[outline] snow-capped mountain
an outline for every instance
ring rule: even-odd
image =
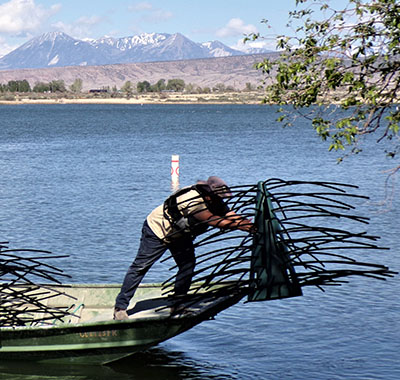
[[[229,56],[245,54],[243,52],[230,48],[218,41],[209,41],[211,42],[206,42],[201,44],[204,49],[210,54],[214,57],[222,57]]]
[[[218,41],[202,43],[196,43],[181,34],[146,33],[129,37],[118,38],[106,37],[95,40],[80,40],[73,38],[62,32],[50,32],[32,39],[0,59],[0,69],[36,68],[87,65],[98,65],[135,62],[169,61],[173,60],[194,59],[240,55],[247,53],[232,49]]]
[[[160,34],[154,33],[120,38],[104,37],[97,40],[77,40],[61,32],[51,32],[32,39],[7,55],[0,59],[0,69],[33,68],[85,65],[98,65],[116,63],[177,60],[195,58],[205,58],[214,56],[211,51],[204,49],[202,45],[193,42],[179,34]]]
[[[94,65],[98,62],[107,58],[101,55],[95,48],[86,42],[75,39],[61,32],[50,32],[34,38],[29,41],[0,59],[0,69],[30,68],[51,67],[61,66]]]
[[[86,40],[91,44],[96,47],[107,46],[111,47],[116,48],[121,51],[124,51],[135,48],[139,46],[146,46],[148,45],[157,46],[168,38],[169,34],[149,33],[142,33],[144,34],[127,37],[119,38],[107,37],[103,37],[99,39],[95,40]]]

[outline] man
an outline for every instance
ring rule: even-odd
[[[181,189],[169,197],[165,202],[150,213],[143,224],[141,240],[137,255],[127,272],[120,292],[116,299],[114,314],[114,319],[121,320],[128,319],[127,309],[130,301],[143,278],[151,267],[164,253],[168,248],[178,267],[178,271],[175,282],[174,295],[179,296],[185,295],[190,287],[195,265],[195,256],[193,241],[196,237],[207,230],[209,226],[215,226],[222,229],[238,229],[246,231],[253,231],[253,222],[231,211],[223,200],[231,196],[230,188],[220,177],[212,176],[206,181],[198,181],[195,185]]]

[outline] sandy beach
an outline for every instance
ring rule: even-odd
[[[85,94],[73,96],[66,96],[60,95],[39,97],[31,94],[27,95],[16,95],[7,99],[0,99],[0,104],[5,105],[38,104],[260,104],[264,95],[259,92],[228,92],[226,93],[201,94],[167,93],[169,94],[160,93],[150,93],[138,95],[134,95],[130,98],[122,97],[92,96],[88,96]]]

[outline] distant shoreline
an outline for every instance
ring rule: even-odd
[[[0,99],[0,105],[32,105],[36,104],[40,105],[53,104],[137,104],[225,104],[261,104],[263,97],[262,93],[258,92],[227,92],[229,93],[207,94],[186,94],[176,93],[167,95],[150,93],[145,94],[135,95],[129,98],[115,97],[88,97],[82,96],[66,97],[61,95],[57,96],[40,98],[27,95],[17,95],[12,99]]]

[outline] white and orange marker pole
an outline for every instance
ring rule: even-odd
[[[172,155],[171,160],[171,186],[173,190],[177,190],[179,186],[179,155]]]

